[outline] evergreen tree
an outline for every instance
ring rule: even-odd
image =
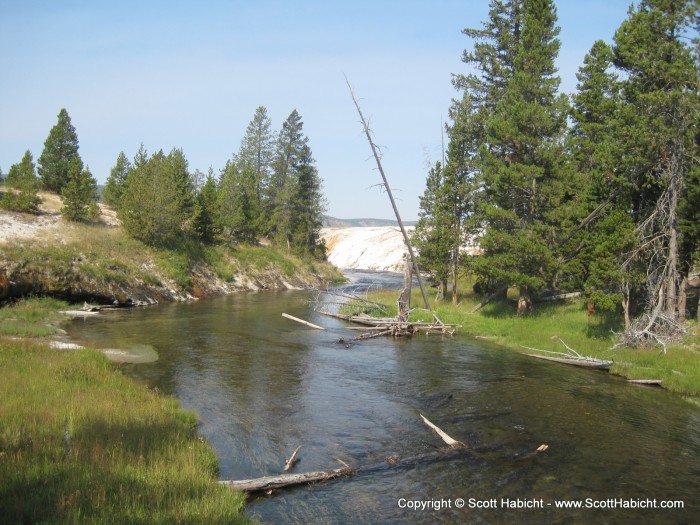
[[[134,168],[129,175],[118,212],[118,217],[128,234],[148,244],[164,246],[171,245],[183,236],[191,216],[192,198],[186,160],[180,150],[173,150],[167,157],[161,149],[143,164],[143,155],[145,151],[142,147],[134,163]]]
[[[321,183],[308,142],[308,138],[303,133],[303,122],[298,112],[294,109],[283,124],[277,140],[271,182],[268,187],[267,203],[270,211],[268,230],[277,243],[286,244],[288,249],[294,247],[304,252],[320,254],[322,247],[319,242],[319,234],[324,206],[321,190]]]
[[[593,45],[577,75],[579,82],[571,114],[573,123],[569,136],[569,143],[577,175],[578,226],[568,235],[569,239],[565,244],[564,253],[573,253],[565,268],[570,285],[577,289],[583,288],[589,301],[599,309],[613,311],[621,304],[629,304],[631,274],[623,268],[623,254],[630,249],[634,224],[627,212],[629,208],[629,187],[616,166],[622,153],[616,135],[620,84],[616,74],[611,70],[613,54],[611,48],[601,40]]]
[[[452,238],[443,220],[443,210],[441,198],[445,187],[442,164],[438,161],[434,167],[430,169],[426,182],[426,188],[420,199],[419,219],[414,231],[412,241],[419,253],[421,270],[429,272],[438,286],[438,299],[443,299],[446,290],[451,268]]]
[[[83,167],[78,151],[78,139],[76,131],[66,110],[62,108],[58,115],[58,120],[56,124],[51,130],[44,144],[44,148],[38,160],[38,172],[42,185],[46,190],[59,193],[69,178],[69,171],[75,159],[79,162],[81,171]]]
[[[82,163],[78,157],[74,157],[71,161],[68,169],[67,180],[63,186],[61,192],[62,199],[64,204],[61,210],[62,215],[69,220],[74,221],[83,222],[95,219],[99,215],[99,210],[97,204],[98,198],[96,181],[93,177],[88,168],[82,169]]]
[[[132,168],[131,164],[123,151],[119,153],[115,166],[111,170],[104,189],[103,195],[105,203],[116,209],[120,207],[121,197],[125,189],[127,179]]]
[[[193,229],[197,237],[203,242],[211,242],[215,240],[217,236],[221,231],[220,224],[218,194],[218,190],[217,183],[214,177],[212,168],[210,168],[206,179],[200,189],[195,198],[193,210]]]
[[[219,189],[218,206],[220,217],[220,223],[230,240],[253,243],[257,241],[259,226],[258,221],[260,217],[259,203],[255,190],[255,173],[246,165],[242,172],[238,167],[240,163],[235,158],[228,162],[222,173]]]
[[[2,207],[9,210],[30,213],[36,213],[41,200],[37,194],[39,186],[32,155],[30,151],[26,151],[20,163],[12,165],[7,176],[6,183],[8,187],[3,195],[2,202]]]
[[[258,201],[262,201],[264,192],[270,177],[271,167],[274,151],[274,135],[271,129],[271,121],[264,106],[260,106],[256,110],[252,120],[248,125],[238,153],[238,170],[251,170],[255,176],[255,193]]]
[[[481,148],[478,162],[484,191],[484,198],[481,209],[487,227],[480,244],[484,254],[476,262],[476,270],[482,277],[520,287],[518,313],[522,314],[532,304],[532,296],[547,286],[555,285],[558,270],[557,235],[560,230],[560,208],[568,196],[565,191],[567,172],[564,165],[562,142],[568,107],[567,97],[558,95],[559,80],[554,63],[559,47],[555,8],[552,0],[525,0],[512,3],[511,20],[522,20],[517,40],[512,47],[512,57],[503,61],[506,66],[512,64],[512,76],[506,78],[500,97],[488,111],[484,124],[486,143]],[[486,78],[486,83],[491,87],[493,80]]]
[[[696,0],[642,0],[638,6],[630,9],[629,16],[615,33],[614,63],[625,75],[619,112],[619,140],[625,154],[620,158],[619,168],[632,186],[630,213],[636,223],[636,246],[628,258],[628,266],[642,265],[647,276],[645,315],[628,333],[633,336],[631,342],[647,340],[663,341],[663,335],[685,311],[683,283],[692,262],[681,257],[691,257],[698,249],[691,230],[684,230],[683,214],[697,206],[697,202],[691,204],[686,200],[696,191],[698,162],[697,126],[699,113],[698,88],[698,65],[686,37],[697,11]]]

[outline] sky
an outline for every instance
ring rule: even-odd
[[[340,218],[394,218],[388,197],[378,185],[381,180],[345,81],[347,76],[382,151],[382,163],[403,220],[416,220],[429,166],[442,157],[443,125],[452,99],[461,96],[452,86],[451,77],[468,71],[460,56],[471,45],[462,28],[479,28],[488,16],[488,0],[284,1],[254,0],[216,1],[68,1],[0,0],[0,168],[5,173],[30,149],[36,161],[61,108],[67,109],[78,135],[81,157],[99,183],[104,183],[121,150],[131,159],[143,143],[149,153],[181,147],[192,171],[213,169],[217,175],[237,149],[257,106],[265,106],[276,131],[295,108],[300,114],[323,183],[328,215]],[[611,41],[632,0],[557,0],[561,46],[558,63],[562,92],[575,92],[577,71],[595,40]]]

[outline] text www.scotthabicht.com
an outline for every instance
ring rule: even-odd
[[[543,509],[547,508],[568,509],[684,509],[684,500],[661,500],[646,498],[619,498],[597,499],[590,498],[582,499],[544,501],[544,499],[499,498],[483,499],[470,498],[466,499],[460,498],[419,499],[401,498],[397,501],[398,508],[420,511],[439,511],[445,509],[458,509],[462,508],[477,509]]]

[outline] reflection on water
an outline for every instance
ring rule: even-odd
[[[442,443],[419,419],[421,412],[451,435],[480,451],[480,458],[460,457],[399,469],[388,469],[317,486],[297,488],[250,500],[248,513],[265,523],[695,523],[700,491],[700,409],[663,391],[629,385],[604,373],[552,365],[458,337],[421,336],[411,339],[376,339],[355,343],[349,350],[336,341],[351,334],[341,322],[311,312],[304,292],[242,294],[214,300],[127,311],[72,322],[69,332],[79,342],[118,349],[150,344],[160,356],[154,363],[119,365],[128,374],[179,398],[183,406],[198,412],[201,432],[218,451],[222,479],[240,479],[280,473],[290,452],[302,444],[297,472],[337,467],[334,457],[356,466],[378,464],[394,454],[405,457],[432,451]],[[555,509],[555,500],[641,498],[685,501],[685,510]],[[456,499],[487,501],[504,498],[543,499],[545,509],[456,509]],[[399,507],[398,500],[447,500],[452,508],[419,511]],[[316,331],[281,317],[282,311],[324,326],[327,331]],[[518,459],[544,442],[551,446],[547,453],[534,459]]]

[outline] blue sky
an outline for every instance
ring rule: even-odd
[[[339,2],[302,0],[289,1],[137,2],[6,1],[0,1],[0,167],[6,173],[28,148],[37,159],[61,108],[66,108],[78,133],[81,157],[102,184],[122,149],[131,159],[142,142],[149,152],[182,148],[192,169],[219,171],[235,151],[257,106],[265,106],[277,130],[293,109],[299,110],[324,186],[329,215],[344,218],[363,217],[394,218],[386,195],[375,186],[380,181],[344,79],[347,75],[383,151],[383,164],[404,219],[416,220],[428,164],[441,158],[441,127],[452,98],[459,96],[451,84],[451,75],[466,71],[460,55],[471,43],[460,31],[465,27],[479,27],[488,14],[488,0],[370,1]],[[626,17],[631,0],[557,0],[562,46],[558,63],[564,92],[575,91],[575,73],[595,39],[611,41],[615,30]]]

